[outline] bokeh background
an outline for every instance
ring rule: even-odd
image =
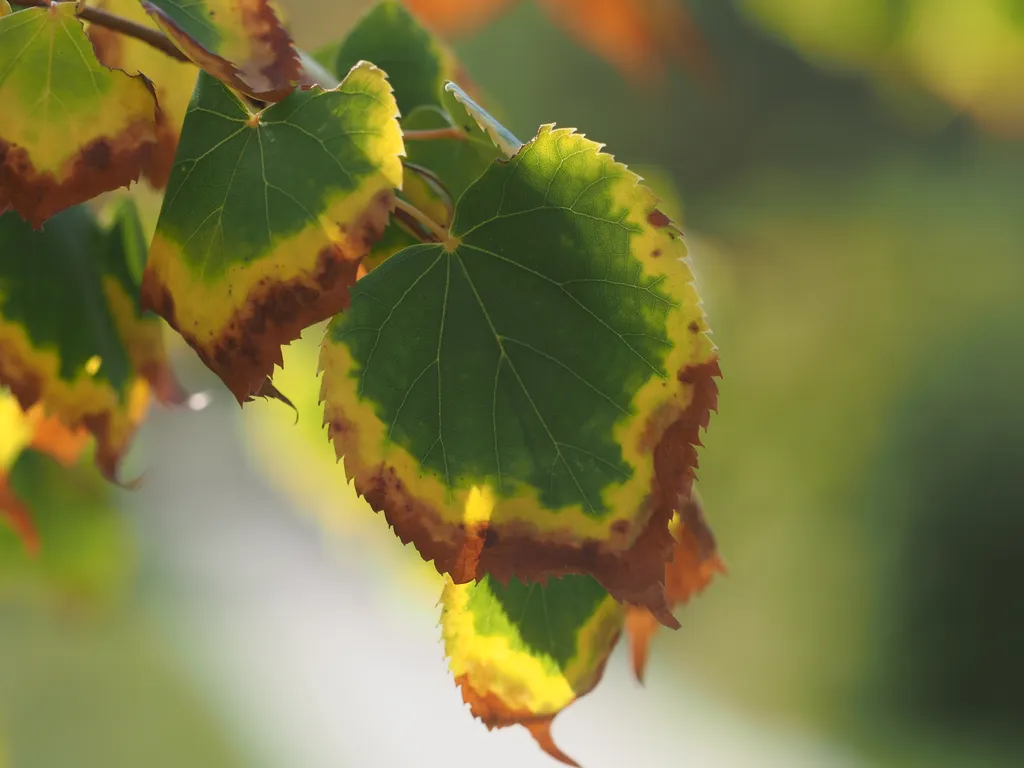
[[[599,688],[559,717],[554,729],[560,745],[587,767],[1024,766],[1024,4],[1019,0],[689,0],[684,7],[706,55],[668,48],[662,77],[622,71],[581,43],[533,2],[521,1],[452,45],[520,139],[547,121],[578,128],[646,175],[682,220],[723,364],[720,406],[701,451],[700,488],[730,572],[683,611],[681,631],[657,635],[645,689],[631,680],[620,648]],[[0,764],[3,768],[553,766],[521,728],[489,733],[469,715],[447,673],[436,626],[440,579],[354,497],[320,430],[314,374],[318,328],[289,350],[277,383],[299,406],[299,423],[281,404],[258,402],[242,412],[186,350],[176,356],[182,381],[212,398],[205,412],[153,412],[125,471],[147,472],[141,491],[113,491],[83,469],[72,481],[46,458],[31,456],[17,464],[11,482],[35,507],[44,553],[30,562],[7,530],[0,531]],[[310,51],[343,35],[367,2],[285,2],[298,44]]]

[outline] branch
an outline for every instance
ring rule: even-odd
[[[468,134],[459,128],[453,126],[444,128],[432,129],[410,130],[404,131],[403,138],[409,141],[418,141],[447,139],[462,140],[468,140]]]
[[[396,198],[396,203],[395,214],[404,214],[421,226],[432,236],[439,242],[445,242],[451,238],[446,228],[437,223],[425,213],[410,203],[400,198]]]
[[[171,57],[182,62],[192,61],[176,47],[167,36],[158,30],[129,20],[106,11],[79,4],[76,9],[76,14],[82,19],[91,23],[142,41]],[[32,7],[48,7],[52,4],[47,0],[11,0],[12,5]]]

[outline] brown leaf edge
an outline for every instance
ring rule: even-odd
[[[21,542],[27,554],[34,557],[40,552],[40,539],[32,521],[31,515],[26,505],[19,499],[10,486],[5,472],[0,471],[0,518],[8,524]]]
[[[349,227],[349,237],[360,246],[355,252],[347,252],[336,242],[322,247],[313,271],[283,282],[266,276],[251,290],[222,333],[208,347],[200,343],[177,317],[175,298],[153,271],[146,270],[143,275],[141,289],[141,306],[162,316],[196,352],[204,364],[219,376],[241,405],[257,397],[275,396],[267,387],[275,365],[283,366],[282,346],[298,339],[304,329],[347,309],[350,300],[349,289],[354,285],[362,258],[382,235],[394,206],[395,194],[391,189],[378,193],[362,217]]]
[[[412,495],[393,467],[367,463],[359,456],[355,425],[336,407],[325,404],[325,423],[339,459],[344,459],[346,476],[375,511],[382,513],[403,544],[413,543],[424,560],[432,562],[439,573],[449,575],[456,584],[478,581],[488,574],[506,585],[513,575],[524,581],[544,582],[548,577],[584,573],[594,576],[619,602],[646,607],[667,627],[676,628],[680,625],[671,613],[665,591],[665,567],[675,542],[668,525],[680,500],[689,497],[696,466],[700,429],[706,429],[712,411],[717,409],[718,388],[715,379],[722,375],[717,357],[703,363],[686,367],[677,373],[679,382],[695,386],[691,403],[663,430],[652,449],[655,467],[650,504],[652,511],[647,524],[629,549],[614,551],[603,549],[603,542],[592,540],[579,545],[536,538],[530,528],[480,524],[470,529],[445,527],[439,513],[430,505]],[[665,415],[653,414],[650,428],[656,434],[658,419]],[[445,530],[447,537],[438,541],[431,536],[436,530]]]
[[[676,542],[672,560],[665,568],[666,595],[670,608],[685,604],[693,597],[698,595],[708,586],[715,575],[727,573],[726,565],[718,553],[715,538],[705,519],[702,502],[697,491],[693,489],[687,502],[683,505],[673,531]],[[643,683],[651,640],[659,627],[658,619],[646,609],[628,605],[625,624],[630,646],[633,670],[637,680]]]
[[[267,55],[268,62],[254,71],[245,69],[203,48],[185,32],[161,9],[143,0],[142,5],[181,51],[203,69],[229,86],[247,95],[266,102],[278,102],[293,91],[300,79],[301,64],[290,35],[267,0],[236,0],[242,11],[242,26],[247,32],[252,42],[260,47],[262,53]],[[259,77],[265,78],[270,87],[263,87],[255,81]],[[259,61],[249,62],[258,66]]]

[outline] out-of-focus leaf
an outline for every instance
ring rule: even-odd
[[[381,235],[394,202],[394,190],[401,187],[403,146],[396,105],[384,72],[366,63],[352,70],[338,88],[299,90],[257,114],[251,114],[237,96],[209,75],[201,75],[184,126],[177,161],[169,183],[142,284],[143,304],[163,315],[242,403],[258,392],[281,359],[280,346],[297,338],[303,329],[344,309],[361,260]]]
[[[555,745],[551,732],[552,720],[564,709],[596,686],[623,626],[624,608],[589,576],[569,576],[549,580],[546,584],[525,584],[514,578],[505,587],[489,576],[478,583],[458,585],[448,582],[442,594],[441,626],[446,653],[453,676],[473,714],[491,728],[519,724],[525,726],[548,754],[564,763],[578,765]]]
[[[0,600],[46,600],[95,602],[115,599],[125,585],[134,561],[127,533],[110,500],[110,486],[84,464],[69,469],[33,450],[25,450],[10,471],[9,487],[31,512],[41,545],[36,556],[29,556],[14,535],[0,528]]]
[[[156,115],[156,146],[144,170],[146,177],[158,189],[165,187],[171,170],[183,120],[195,83],[197,72],[193,65],[177,61],[145,42],[91,23],[86,29],[99,61],[108,67],[120,69],[132,75],[143,74],[153,83],[157,99],[158,109]],[[90,0],[89,5],[108,11],[138,24],[157,28],[156,24],[137,0]]]
[[[446,81],[455,79],[457,63],[452,53],[443,44],[420,25],[398,1],[385,0],[374,7],[358,22],[341,44],[334,66],[335,73],[342,77],[361,60],[369,61],[385,71],[394,89],[396,99],[402,115],[406,115],[420,105],[440,105],[443,85]]]
[[[492,20],[513,4],[517,0],[403,0],[406,6],[438,32],[442,34],[457,35],[469,33]]]
[[[8,0],[0,0],[0,17],[6,16],[12,12],[11,6],[9,5]]]
[[[356,490],[424,557],[459,584],[491,574],[504,581],[514,574],[528,580],[570,573],[591,574],[619,600],[649,607],[663,622],[677,627],[664,598],[664,570],[674,542],[668,527],[673,512],[689,494],[699,434],[717,401],[718,360],[687,264],[681,234],[657,207],[658,201],[629,170],[572,130],[546,127],[508,163],[493,163],[459,200],[447,243],[411,247],[389,259],[353,287],[351,308],[329,325],[321,358],[325,424]]]
[[[676,542],[672,562],[667,565],[665,574],[666,596],[671,609],[684,604],[706,588],[716,573],[726,573],[726,568],[717,551],[714,537],[704,518],[702,504],[694,489],[689,499],[673,518],[670,527]],[[655,616],[645,609],[629,606],[626,615],[626,627],[630,642],[633,668],[637,679],[643,681],[651,640],[660,625]]]
[[[59,3],[46,8],[30,8],[0,17],[0,177],[0,212],[11,205],[36,228],[56,212],[138,179],[156,143],[156,102],[151,85],[143,78],[104,68],[97,60],[80,21],[75,16],[75,3]]]
[[[201,68],[232,88],[255,98],[267,101],[278,101],[291,92],[300,78],[299,59],[289,34],[280,22],[273,3],[268,0],[143,0],[143,6],[180,50]]]
[[[115,227],[105,232],[86,208],[79,206],[61,212],[36,232],[13,211],[0,216],[0,384],[9,387],[25,411],[37,404],[73,431],[84,427],[97,438],[96,462],[106,477],[116,480],[117,466],[148,403],[150,389],[145,377],[149,376],[159,390],[168,377],[158,317],[140,315],[136,301],[137,287],[126,267],[130,247],[141,250],[143,244],[124,234],[133,213],[127,208],[117,215]]]
[[[695,76],[706,79],[713,74],[713,63],[709,50],[681,0],[539,0],[540,5],[563,27],[589,48],[628,75],[645,80],[663,74],[668,61],[678,57]],[[444,34],[463,34],[474,30],[514,4],[514,0],[406,0],[409,7],[429,24]]]

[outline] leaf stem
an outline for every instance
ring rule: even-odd
[[[468,140],[469,137],[467,133],[458,127],[452,126],[450,127],[431,129],[409,130],[403,132],[404,139],[410,141],[422,141],[448,139],[459,140]]]
[[[168,37],[158,30],[129,20],[106,11],[78,3],[75,13],[83,20],[139,40],[146,43],[174,59],[183,62],[190,62],[190,59],[175,46]],[[11,0],[12,5],[35,7],[48,7],[52,4],[47,0]]]
[[[425,213],[415,206],[402,198],[396,198],[395,209],[396,213],[400,212],[415,220],[420,225],[431,235],[436,238],[438,242],[444,242],[449,239],[449,234],[446,228],[437,223]]]

